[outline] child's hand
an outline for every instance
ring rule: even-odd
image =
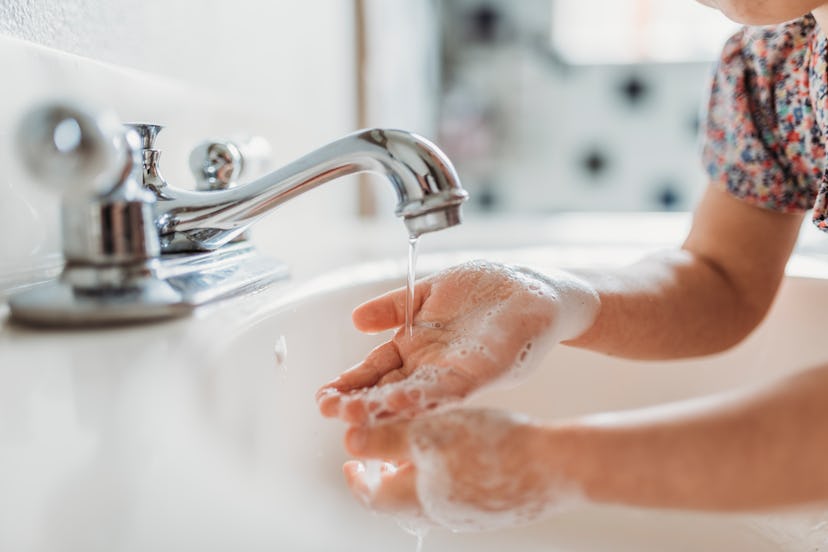
[[[451,268],[418,282],[415,289],[413,338],[400,328],[392,340],[373,350],[363,362],[320,389],[317,396],[321,413],[356,425],[399,417],[408,418],[451,401],[461,399],[484,386],[498,380],[519,378],[528,371],[546,348],[562,340],[577,337],[591,325],[598,309],[598,294],[577,278],[563,273],[552,279],[526,269],[478,261]],[[400,327],[405,321],[405,289],[400,289],[361,305],[353,313],[354,324],[362,331],[377,332]]]
[[[351,491],[369,508],[399,517],[403,520],[420,519],[456,530],[492,529],[523,524],[582,502],[581,493],[562,479],[554,454],[549,454],[544,436],[544,429],[526,419],[499,411],[458,409],[448,412],[424,416],[413,420],[350,428],[346,436],[346,449],[356,457],[389,460],[379,474],[372,477],[360,461],[345,463],[344,470]]]

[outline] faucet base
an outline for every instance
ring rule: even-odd
[[[95,326],[115,324],[123,324],[156,320],[186,315],[194,308],[182,300],[181,296],[163,280],[151,279],[134,287],[90,292],[79,289],[64,281],[58,280],[44,284],[11,297],[9,303],[12,321],[28,325],[57,327],[70,326]]]
[[[151,321],[188,315],[198,306],[221,299],[257,290],[271,283],[288,278],[287,264],[263,256],[249,243],[239,242],[210,253],[168,255],[139,277],[130,277],[123,285],[94,288],[78,285],[76,281],[88,278],[89,267],[82,268],[67,266],[59,279],[28,290],[10,298],[9,303],[12,320],[29,325],[42,326],[64,326],[122,324]]]

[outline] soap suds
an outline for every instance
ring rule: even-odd
[[[457,321],[431,322],[416,318],[413,326],[426,330],[452,332],[434,342],[441,347],[440,365],[425,363],[417,367],[408,377],[342,396],[341,409],[358,400],[365,406],[366,423],[373,424],[393,418],[410,418],[409,433],[411,459],[416,467],[416,490],[426,519],[455,531],[480,531],[525,524],[584,502],[583,494],[568,483],[550,479],[544,459],[528,456],[516,466],[514,451],[521,443],[513,440],[516,429],[532,423],[527,418],[505,412],[473,410],[448,410],[443,407],[458,405],[469,393],[496,385],[511,385],[524,380],[553,345],[581,334],[593,323],[601,301],[589,285],[566,272],[549,277],[526,269],[478,261],[455,267],[433,278],[435,291],[441,278],[452,279],[452,287],[464,291],[464,304],[472,306]],[[365,484],[373,496],[381,482],[383,463],[377,462],[364,470]],[[414,519],[416,526],[428,527],[424,520]],[[412,522],[396,515],[401,526]],[[524,327],[523,334],[509,330]],[[429,410],[431,414],[414,417]]]
[[[505,412],[482,410],[457,410],[430,417],[420,418],[411,423],[409,433],[412,449],[412,458],[417,468],[417,494],[427,518],[442,526],[458,532],[489,530],[526,524],[584,502],[583,495],[571,486],[550,480],[546,473],[543,458],[529,458],[517,469],[512,463],[511,442],[509,438],[516,427],[526,423],[526,418]]]
[[[340,409],[348,408],[348,404],[355,401],[361,401],[366,407],[366,418],[365,423],[372,424],[393,418],[409,418],[420,412],[436,408],[444,404],[457,400],[457,397],[445,396],[434,396],[437,391],[441,389],[440,382],[442,377],[446,377],[451,371],[429,365],[423,365],[405,379],[382,385],[371,387],[352,396],[344,395],[340,404]]]

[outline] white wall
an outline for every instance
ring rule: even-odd
[[[0,0],[0,33],[93,59],[179,79],[268,111],[270,115],[288,115],[297,123],[317,123],[335,130],[352,125],[353,85],[353,2],[342,0],[235,0],[231,2],[215,0],[76,0],[57,2],[33,2],[29,0]]]
[[[74,0],[62,2],[33,2],[25,0],[0,0],[0,67],[5,83],[0,117],[0,199],[0,291],[59,262],[57,198],[41,189],[19,169],[13,148],[15,127],[23,111],[37,99],[69,96],[115,108],[123,121],[151,121],[166,125],[159,142],[163,150],[163,170],[173,185],[191,186],[186,164],[189,149],[204,137],[246,133],[263,135],[272,142],[275,165],[283,164],[355,128],[354,27],[352,2],[343,0],[284,1],[146,0]],[[298,225],[304,248],[315,249],[325,240],[325,228],[307,222],[353,217],[356,186],[345,183],[325,187],[285,205],[263,225],[266,231],[295,246]]]
[[[438,131],[438,100],[440,93],[439,27],[435,24],[439,19],[439,11],[433,0],[364,0],[365,14],[366,55],[365,64],[366,126],[396,128],[413,131],[436,142]],[[394,193],[391,188],[372,177],[373,184],[372,191],[376,198],[378,218],[393,219],[393,211],[383,207],[394,201]]]

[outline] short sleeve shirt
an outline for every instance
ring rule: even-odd
[[[782,25],[767,27],[745,27],[726,43],[714,77],[704,126],[703,161],[711,183],[754,205],[783,212],[803,212],[815,206],[826,169],[825,129],[828,118],[826,99],[828,92],[828,44],[811,15]],[[822,196],[823,210],[828,204]]]

